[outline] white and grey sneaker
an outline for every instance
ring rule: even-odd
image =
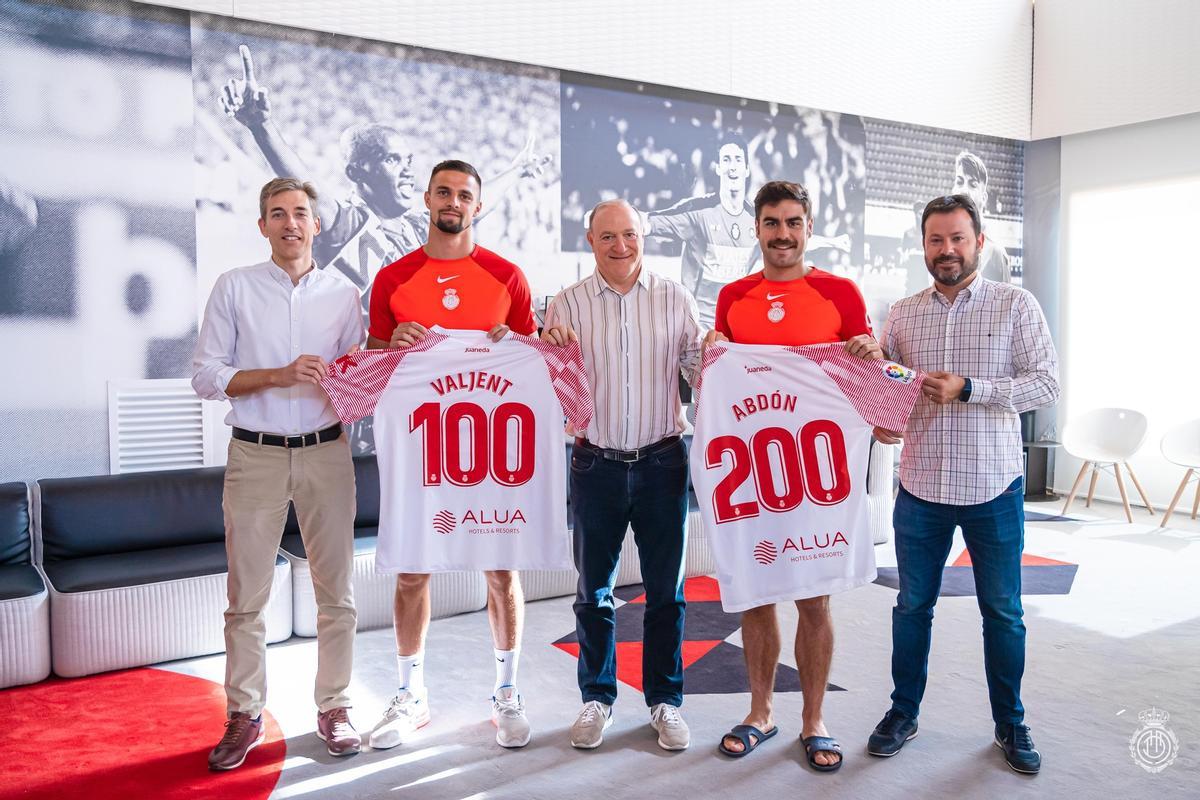
[[[583,749],[592,749],[597,747],[603,742],[603,733],[613,722],[612,706],[593,700],[584,704],[576,720],[570,728],[570,740],[573,747]]]
[[[657,703],[650,709],[650,725],[658,734],[658,743],[661,748],[668,750],[682,750],[687,749],[690,743],[690,732],[677,707],[666,703]]]
[[[496,741],[500,746],[508,748],[518,748],[527,745],[531,738],[531,727],[525,714],[523,700],[515,687],[508,686],[500,688],[493,698],[492,722],[497,726]]]
[[[431,717],[427,701],[427,695],[424,691],[417,695],[407,690],[401,690],[391,701],[382,718],[371,731],[368,737],[368,743],[372,749],[387,749],[397,746],[407,739],[417,730],[430,722]]]

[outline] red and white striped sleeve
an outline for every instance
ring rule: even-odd
[[[894,431],[903,431],[920,393],[921,383],[924,373],[887,360],[870,361],[846,354],[843,343],[790,347],[786,349],[816,363],[835,382],[863,420],[873,425]]]
[[[704,348],[699,369],[693,389],[693,400],[691,408],[688,414],[688,420],[694,422],[697,417],[702,399],[702,390],[705,372],[723,355],[728,352],[728,348],[718,343],[714,343]]]
[[[430,349],[448,337],[430,331],[421,341],[408,348],[360,351],[342,356],[330,364],[329,375],[319,382],[329,398],[340,420],[344,423],[352,423],[373,414],[379,398],[388,384],[395,370],[407,355]]]
[[[565,415],[575,431],[585,431],[590,422],[593,412],[593,401],[584,366],[581,348],[577,341],[563,347],[543,342],[535,337],[510,334],[510,338],[530,346],[540,354],[546,366],[550,380]]]

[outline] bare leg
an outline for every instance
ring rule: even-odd
[[[524,598],[518,572],[512,571],[485,571],[488,587],[488,614],[495,648],[499,650],[515,650],[521,641],[524,613]]]
[[[823,720],[822,708],[830,671],[834,637],[828,596],[797,600],[798,620],[795,647],[795,653],[804,701],[802,738],[813,736],[829,736]],[[829,765],[837,763],[840,759],[839,754],[823,751],[815,754],[814,759],[818,764]]]
[[[781,649],[780,633],[773,604],[746,610],[742,615],[742,632],[744,652],[751,691],[751,710],[742,723],[753,726],[767,733],[774,725],[772,707],[776,669]],[[723,741],[725,748],[733,752],[740,752],[744,749],[741,741],[727,735]],[[751,744],[757,744],[756,737],[751,736]]]
[[[394,623],[398,653],[403,656],[416,654],[423,649],[430,620],[431,608],[429,585],[430,574],[407,573],[398,575],[394,603]]]

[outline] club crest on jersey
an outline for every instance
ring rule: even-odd
[[[767,313],[768,320],[773,323],[777,323],[783,320],[786,314],[782,301],[773,301]]]
[[[453,288],[447,288],[442,299],[442,305],[448,310],[453,310],[459,306],[461,300],[457,293],[457,290]]]
[[[909,384],[916,378],[916,371],[894,362],[884,362],[881,368],[885,377],[891,380],[904,384]]]

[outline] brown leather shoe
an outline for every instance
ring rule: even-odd
[[[361,751],[361,739],[349,720],[347,711],[345,707],[332,709],[326,712],[318,712],[317,736],[326,742],[329,754],[333,756],[343,756],[352,755]]]
[[[265,733],[261,719],[254,721],[247,712],[234,712],[226,723],[225,734],[217,745],[210,753],[208,761],[210,770],[218,771],[235,769],[243,763],[249,751],[264,741]]]

